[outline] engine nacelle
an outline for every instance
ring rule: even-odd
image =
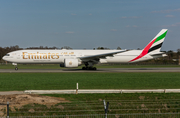
[[[79,63],[78,65],[78,59],[65,59],[64,62],[64,67],[70,68],[74,67],[78,67]]]

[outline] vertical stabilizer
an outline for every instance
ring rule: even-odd
[[[149,48],[148,47],[148,52],[146,53],[151,53],[152,54],[160,52],[160,50],[162,46],[164,40],[167,32],[169,30],[165,29],[162,29],[153,39],[145,48],[148,46]]]
[[[162,29],[150,42],[142,51],[140,55],[130,61],[131,62],[135,61],[141,58],[147,54],[155,54],[159,53],[164,40],[167,32],[169,30],[165,29]]]

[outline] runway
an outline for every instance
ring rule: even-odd
[[[74,73],[72,72],[76,73],[89,72],[95,72],[99,73],[104,72],[115,72],[119,73],[128,72],[180,72],[180,67],[178,68],[99,68],[96,70],[89,70],[73,69],[20,69],[16,71],[17,70],[11,69],[0,69],[0,73]]]

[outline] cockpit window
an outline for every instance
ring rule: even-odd
[[[5,56],[10,56],[10,54],[6,54]]]

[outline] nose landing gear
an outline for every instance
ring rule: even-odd
[[[15,66],[15,70],[18,70],[17,66],[16,68]]]
[[[17,63],[13,63],[11,64],[15,66],[15,70],[18,70],[17,65]]]

